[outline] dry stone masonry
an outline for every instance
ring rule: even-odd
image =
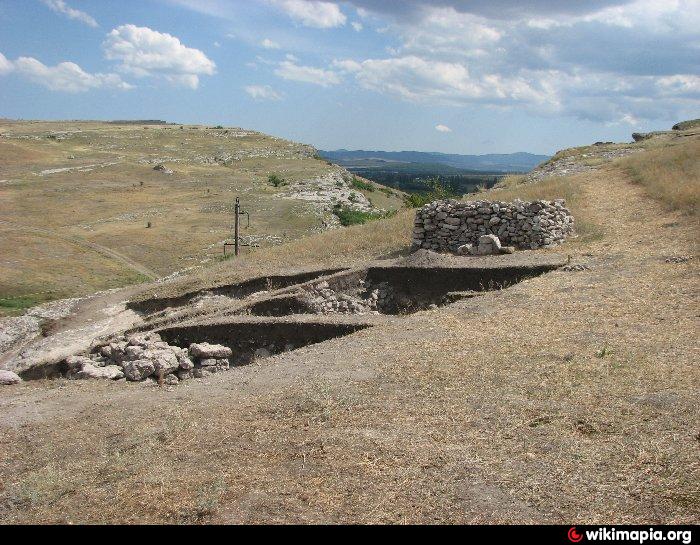
[[[529,202],[518,200],[512,202],[490,201],[464,201],[446,200],[433,202],[417,210],[413,233],[413,249],[425,249],[463,254],[487,255],[491,253],[506,253],[512,251],[509,246],[521,249],[533,249],[553,246],[560,243],[573,232],[574,220],[563,199],[551,201],[539,200]]]

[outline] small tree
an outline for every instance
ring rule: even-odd
[[[278,176],[275,174],[270,174],[268,177],[268,184],[273,186],[274,187],[278,187],[286,185],[286,181],[282,178]]]

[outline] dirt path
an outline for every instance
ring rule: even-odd
[[[23,225],[5,220],[0,220],[0,225],[13,229],[24,231],[31,231],[46,237],[59,239],[79,246],[85,249],[97,252],[124,265],[129,268],[134,270],[145,276],[150,280],[154,280],[158,278],[158,274],[144,265],[137,262],[125,255],[117,251],[96,243],[87,241],[76,236],[68,235],[63,234],[57,231]]]
[[[697,226],[678,214],[669,213],[610,167],[594,173],[571,178],[589,194],[587,214],[602,226],[602,236],[588,245],[564,247],[587,271],[554,272],[447,307],[392,319],[380,326],[290,352],[201,381],[190,381],[170,391],[136,384],[69,381],[33,382],[0,391],[0,512],[7,522],[288,522],[431,523],[440,522],[693,523],[700,519],[697,423],[700,416],[697,258],[681,263],[666,262],[666,257],[695,253]]]

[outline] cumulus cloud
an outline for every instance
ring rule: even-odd
[[[160,76],[175,84],[197,89],[200,75],[213,75],[216,71],[216,65],[200,50],[186,47],[177,37],[148,28],[127,24],[118,27],[112,30],[103,44],[106,59],[120,62],[119,70],[139,77]]]
[[[99,26],[96,20],[88,14],[80,10],[72,8],[63,0],[42,0],[45,5],[53,11],[64,15],[71,19],[79,21],[94,28]]]
[[[89,73],[73,62],[62,62],[54,66],[48,66],[33,57],[21,57],[13,62],[0,53],[0,76],[11,72],[15,72],[28,80],[54,91],[73,93],[85,92],[94,89],[114,89],[127,90],[134,87],[123,81],[119,75],[111,73]]]
[[[268,49],[280,49],[280,45],[276,42],[267,38],[266,38],[262,40],[260,44],[263,48]]]
[[[1,52],[0,55],[0,75],[4,75],[9,73],[13,71],[14,67],[13,63],[6,58]]]
[[[251,85],[244,88],[247,94],[256,100],[260,101],[269,100],[276,101],[282,99],[282,95],[276,91],[269,85]]]
[[[361,86],[410,101],[453,105],[484,104],[499,108],[517,106],[542,115],[567,115],[595,121],[630,123],[663,117],[682,117],[700,108],[697,85],[700,63],[697,46],[700,41],[700,12],[697,0],[638,0],[585,2],[551,1],[519,2],[506,0],[486,1],[438,0],[429,4],[410,0],[401,3],[352,0],[353,4],[388,20],[388,28],[400,43],[385,58],[381,55],[363,59],[345,59],[332,63],[335,70],[355,77]]]
[[[581,15],[598,11],[610,7],[622,6],[631,2],[632,0],[556,0],[530,0],[526,2],[519,0],[431,0],[430,5],[441,8],[451,8],[460,13],[467,13],[499,19],[527,18],[532,16],[553,15]],[[406,19],[419,17],[421,12],[427,3],[422,0],[403,0],[399,2],[389,2],[385,0],[348,0],[360,9],[393,16]]]
[[[358,22],[352,22],[351,25],[356,32],[360,32],[362,31],[364,27],[363,27],[362,23]]]
[[[327,70],[319,68],[299,65],[293,61],[287,60],[280,63],[274,72],[278,76],[284,79],[314,84],[326,87],[339,84],[341,79],[338,73],[332,70]]]
[[[435,126],[435,130],[439,132],[446,133],[452,132],[451,128],[443,124],[439,124]]]
[[[317,0],[270,0],[272,4],[276,5],[294,20],[305,26],[319,28],[331,28],[341,26],[346,23],[347,18],[338,5],[332,2]]]

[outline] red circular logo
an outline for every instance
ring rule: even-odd
[[[578,543],[578,542],[582,541],[583,537],[584,536],[576,531],[576,527],[575,526],[570,528],[567,535],[569,540],[574,543]]]

